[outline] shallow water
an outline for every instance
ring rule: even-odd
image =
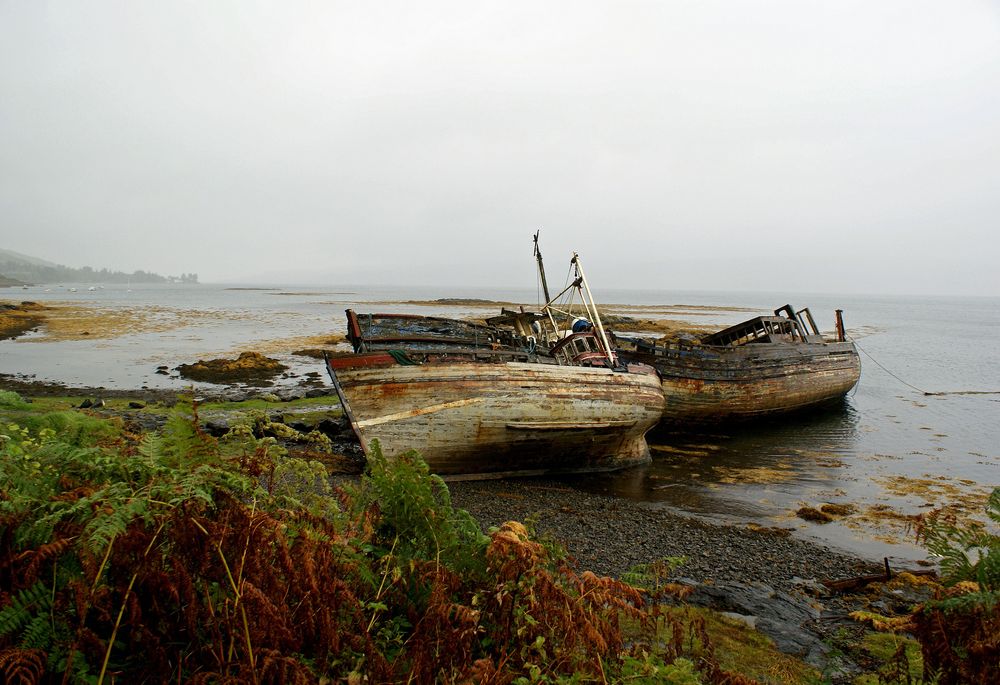
[[[690,432],[655,430],[647,437],[653,449],[653,464],[608,478],[577,478],[576,487],[607,492],[713,518],[793,528],[796,533],[868,556],[911,560],[924,557],[903,517],[948,504],[961,505],[960,514],[982,517],[982,501],[1000,481],[1000,367],[995,361],[1000,345],[1000,299],[833,298],[814,296],[807,298],[814,315],[837,307],[845,309],[849,332],[862,349],[862,380],[842,403],[833,408],[760,423]],[[828,524],[807,523],[793,515],[802,506],[818,507],[824,503],[851,503],[858,513]],[[998,394],[926,396],[905,383],[927,391],[992,391]],[[723,295],[739,305],[760,300]]]
[[[609,493],[718,520],[793,528],[795,533],[871,557],[922,558],[903,517],[949,503],[967,504],[966,514],[976,514],[986,493],[1000,483],[1000,394],[926,396],[918,391],[1000,391],[1000,343],[1000,298],[918,298],[704,292],[598,291],[600,301],[636,305],[683,305],[716,309],[681,308],[680,317],[701,325],[725,326],[749,317],[746,308],[764,314],[789,301],[797,307],[808,306],[823,330],[833,329],[833,309],[844,309],[848,331],[862,350],[862,380],[843,403],[832,409],[756,424],[687,433],[657,429],[649,437],[654,459],[650,465],[616,474],[567,478],[575,488]],[[177,377],[155,374],[156,368],[258,349],[291,365],[290,373],[278,382],[293,385],[307,372],[323,371],[322,362],[289,354],[299,346],[294,339],[345,332],[343,310],[408,312],[455,316],[496,314],[496,306],[467,304],[422,306],[402,301],[453,298],[537,302],[536,293],[526,290],[361,287],[240,289],[211,285],[109,285],[94,291],[64,285],[0,291],[5,299],[71,303],[96,309],[137,314],[134,332],[106,338],[99,329],[80,339],[44,342],[44,331],[0,344],[0,372],[76,386],[183,388],[193,384]],[[859,512],[824,526],[794,517],[798,507],[850,502]]]

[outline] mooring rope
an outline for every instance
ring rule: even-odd
[[[927,391],[917,387],[906,381],[899,376],[888,369],[865,350],[851,336],[847,335],[847,338],[876,365],[888,374],[904,385],[926,396],[967,395],[1000,395],[1000,391],[981,391],[973,390],[951,391]]]

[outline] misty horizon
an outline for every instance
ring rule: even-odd
[[[494,4],[388,2],[374,7],[342,3],[146,5],[106,0],[87,4],[5,3],[0,10],[0,246],[69,266],[197,274],[202,282],[465,284],[534,284],[530,237],[539,227],[547,264],[564,269],[571,251],[579,252],[595,285],[631,289],[999,296],[1000,75],[1000,7],[988,2],[792,2],[744,5],[721,2]]]
[[[141,268],[118,270],[100,266],[55,264],[59,266],[80,269],[91,268],[96,276],[103,269],[119,272],[126,275],[139,272],[175,280],[174,285],[180,285],[181,276],[195,276],[197,281],[183,284],[193,286],[227,286],[256,289],[305,288],[349,289],[354,288],[377,290],[416,287],[427,289],[440,289],[448,295],[473,292],[478,296],[487,295],[491,292],[527,291],[540,288],[535,260],[530,258],[530,274],[535,280],[522,283],[467,283],[426,280],[368,281],[338,281],[335,275],[325,279],[320,273],[311,280],[299,279],[291,272],[283,276],[279,273],[248,274],[242,278],[226,279],[207,279],[196,273],[164,274]],[[801,296],[815,295],[826,296],[848,295],[878,297],[997,298],[994,294],[914,293],[900,291],[890,292],[870,292],[846,289],[838,290],[807,289],[725,288],[700,287],[697,283],[686,287],[659,288],[655,287],[632,287],[603,283],[596,285],[592,282],[594,290],[600,292],[679,293],[700,293],[729,294],[737,291],[747,294]],[[58,283],[97,285],[103,283],[98,279],[70,280],[62,279]],[[549,276],[549,289],[558,289],[566,286],[561,274],[558,281]],[[56,285],[56,281],[44,281],[32,285]],[[23,255],[47,261],[43,255]],[[553,266],[546,257],[547,270]],[[145,283],[154,286],[165,285],[161,283]],[[588,280],[592,279],[587,266]],[[581,254],[581,261],[586,265],[586,261]],[[0,276],[6,275],[0,269]]]

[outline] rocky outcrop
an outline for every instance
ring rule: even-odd
[[[287,370],[287,366],[278,361],[255,352],[243,352],[234,360],[220,358],[206,361],[200,360],[196,363],[179,365],[176,369],[182,377],[192,380],[220,384],[242,383],[250,385],[262,385],[269,384],[274,376]]]

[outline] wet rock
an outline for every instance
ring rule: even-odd
[[[130,424],[138,428],[144,432],[154,432],[162,429],[166,421],[166,417],[162,415],[150,414],[133,414],[126,417],[126,421]]]
[[[742,616],[745,623],[752,621],[757,630],[771,638],[780,651],[797,656],[814,666],[821,667],[827,663],[830,648],[808,628],[809,622],[817,620],[820,616],[820,611],[812,606],[804,599],[759,583],[720,583],[716,584],[699,584],[687,599],[690,604],[707,607]]]
[[[146,407],[146,403],[141,401],[137,401],[133,400],[128,403],[128,407],[132,409],[142,409]]]
[[[304,397],[304,392],[296,388],[283,388],[276,391],[276,394],[281,401],[287,402],[296,400]]]
[[[155,373],[161,375],[169,375],[169,368],[166,366],[158,366],[156,369]]]
[[[913,607],[933,599],[936,595],[938,585],[934,580],[926,577],[918,577],[906,572],[901,572],[890,581],[883,583],[874,583],[869,586],[866,593],[869,600],[869,606],[882,613],[903,614],[909,613]]]
[[[733,620],[743,623],[751,628],[756,629],[757,623],[757,617],[753,616],[749,616],[733,612],[719,612],[724,616]]]
[[[331,394],[331,390],[324,388],[311,388],[304,393],[306,398],[315,398],[320,397],[327,396]]]
[[[77,408],[86,409],[93,407],[93,402],[89,398],[84,400],[83,401]]]
[[[346,419],[337,420],[328,418],[324,418],[317,424],[316,429],[332,439],[336,438],[346,431],[348,427]]]
[[[829,597],[831,593],[827,587],[815,579],[809,578],[801,578],[795,575],[791,580],[792,585],[799,591],[814,597],[820,598]]]
[[[204,427],[206,432],[210,435],[217,438],[224,436],[231,429],[227,421],[223,419],[215,419],[206,422]]]

